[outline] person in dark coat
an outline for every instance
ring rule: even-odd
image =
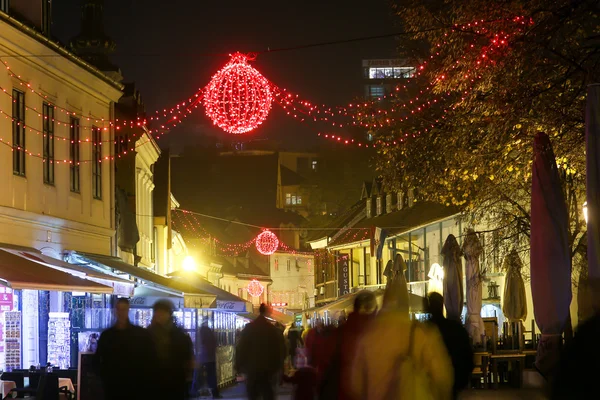
[[[577,399],[588,399],[594,397],[593,393],[597,392],[597,383],[598,359],[600,359],[600,313],[597,313],[586,321],[580,324],[577,329],[574,338],[567,345],[561,359],[557,373],[553,380],[551,387],[552,387],[551,399],[556,400]]]
[[[149,398],[149,387],[144,383],[152,370],[152,366],[155,362],[155,356],[153,342],[147,331],[130,323],[129,316],[129,301],[124,298],[119,298],[116,303],[115,312],[116,324],[102,333],[98,342],[96,352],[93,359],[94,366],[103,384],[104,398],[108,400],[145,400]]]
[[[205,320],[199,330],[198,368],[197,373],[201,377],[204,371],[206,375],[206,380],[211,392],[213,398],[221,398],[217,382],[216,349],[217,351],[217,339],[214,332],[208,325],[208,320]]]
[[[356,295],[353,308],[353,312],[349,314],[347,321],[340,329],[340,351],[338,357],[340,357],[339,386],[339,394],[338,399],[345,400],[351,398],[348,389],[347,379],[350,379],[350,370],[356,349],[356,345],[357,341],[368,326],[374,315],[377,309],[377,302],[374,293],[366,290],[360,292]]]
[[[443,314],[443,306],[444,308],[443,296],[438,293],[434,292],[429,295],[429,310],[432,316],[431,322],[437,326],[450,356],[454,370],[454,375],[453,398],[457,398],[459,392],[467,387],[470,381],[474,366],[473,353],[469,336],[466,330],[460,322],[454,320],[446,319]]]
[[[268,310],[266,304],[261,304],[259,317],[245,327],[241,334],[236,353],[236,367],[237,371],[246,375],[246,386],[248,398],[252,400],[275,400],[274,388],[278,374],[282,371],[285,357],[285,343],[282,331],[272,325],[266,318]]]
[[[148,329],[154,341],[158,361],[156,371],[150,376],[146,377],[146,381],[151,378],[156,392],[155,398],[166,398],[174,400],[188,399],[193,374],[194,354],[192,341],[185,331],[175,325],[173,319],[173,304],[167,300],[159,300],[154,305],[152,322]]]
[[[297,367],[296,362],[296,349],[304,345],[302,340],[300,331],[292,327],[288,332],[288,348],[292,366],[295,368]]]

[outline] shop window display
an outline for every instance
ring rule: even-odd
[[[60,313],[50,313],[48,327],[48,363],[54,366],[57,366],[62,369],[67,369],[70,367],[71,345],[70,334],[71,336],[71,323],[69,319],[69,313]]]

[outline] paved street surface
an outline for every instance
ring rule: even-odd
[[[546,400],[547,398],[538,390],[525,389],[519,390],[512,390],[508,389],[504,390],[490,390],[471,390],[466,392],[458,398],[461,400],[477,400],[481,399],[492,400]],[[223,398],[232,400],[235,399],[245,399],[245,387],[242,383],[234,387],[227,389],[222,392]],[[282,400],[292,400],[292,386],[285,386],[279,388],[277,399]]]

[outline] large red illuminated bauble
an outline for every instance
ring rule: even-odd
[[[248,293],[253,297],[257,297],[261,296],[264,291],[264,287],[258,280],[254,279],[248,283],[247,289]]]
[[[275,234],[269,230],[265,230],[256,237],[255,244],[257,249],[261,254],[266,255],[270,255],[276,252],[279,247],[279,240]]]
[[[248,56],[240,53],[235,53],[227,64],[214,75],[205,89],[204,102],[207,116],[212,120],[214,124],[228,133],[239,134],[245,133],[253,130],[263,123],[270,111],[273,97],[270,82],[256,70],[248,64]]]

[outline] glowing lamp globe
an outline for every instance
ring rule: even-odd
[[[206,114],[214,124],[228,133],[241,134],[252,131],[262,124],[270,112],[273,96],[269,81],[256,70],[248,64],[248,56],[240,53],[234,53],[227,64],[212,77],[204,92],[204,103]]]
[[[279,240],[275,234],[269,230],[265,230],[256,237],[255,244],[258,252],[264,255],[270,255],[276,252],[279,247]]]

